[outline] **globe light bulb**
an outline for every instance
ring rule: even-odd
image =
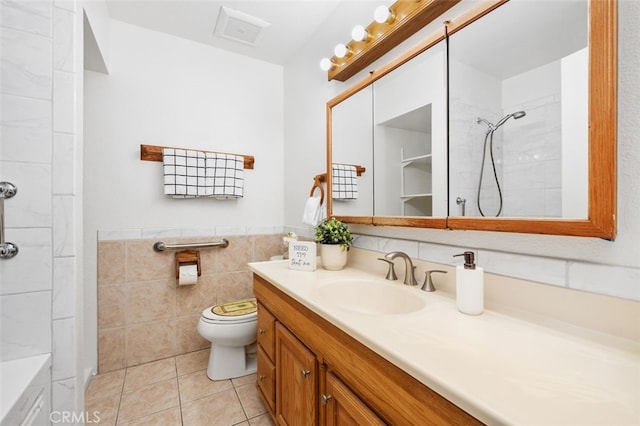
[[[356,25],[352,30],[351,35],[353,40],[358,42],[366,40],[368,36],[368,33],[365,28],[361,25]]]
[[[328,58],[323,58],[320,62],[320,68],[324,71],[329,71],[333,66],[333,65],[332,61]]]
[[[339,44],[335,46],[334,53],[337,58],[343,58],[346,56],[348,51],[347,47],[343,44]]]
[[[387,6],[381,5],[376,8],[374,12],[374,20],[378,23],[382,24],[387,22],[391,20],[392,16],[391,12]]]

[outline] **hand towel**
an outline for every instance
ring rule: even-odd
[[[307,202],[306,202],[303,214],[303,223],[314,227],[321,223],[324,218],[324,209],[321,203],[321,196],[313,196],[308,198]]]
[[[210,190],[210,196],[219,199],[235,199],[243,197],[244,185],[244,157],[230,154],[208,152],[206,155],[206,180],[207,186]]]
[[[198,151],[169,148],[163,148],[164,193],[175,198],[192,198],[205,195],[205,158],[204,153]]]
[[[332,167],[332,198],[338,200],[344,200],[357,199],[358,197],[357,174],[356,167],[351,165],[333,164]]]

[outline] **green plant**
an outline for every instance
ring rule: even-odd
[[[315,236],[315,242],[323,244],[336,245],[340,245],[343,250],[347,250],[352,243],[353,238],[347,226],[340,221],[334,218],[330,218],[325,220],[316,227]]]

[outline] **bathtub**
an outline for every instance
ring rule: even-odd
[[[49,420],[51,392],[51,354],[45,354],[9,361],[0,362],[0,426],[30,425],[37,426],[50,424]]]

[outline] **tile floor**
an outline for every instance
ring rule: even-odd
[[[217,425],[227,426],[236,425],[248,426],[261,425],[274,425],[258,393],[255,375],[228,380],[212,381],[206,375],[209,349],[195,352],[106,373],[95,376],[86,391],[85,404],[88,413],[99,412],[100,425],[206,426]]]

